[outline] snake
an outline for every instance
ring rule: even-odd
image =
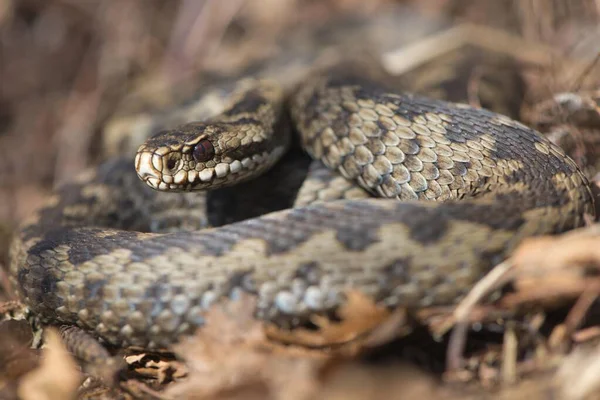
[[[22,224],[10,246],[10,279],[21,301],[45,323],[77,326],[110,344],[152,348],[169,346],[206,324],[206,312],[219,301],[249,294],[256,300],[253,316],[256,320],[288,329],[304,326],[315,316],[336,318],[353,290],[384,307],[413,309],[458,303],[491,268],[506,259],[525,238],[564,232],[584,225],[584,215],[594,215],[594,203],[588,180],[568,155],[538,132],[513,119],[480,107],[430,98],[394,88],[383,79],[347,65],[319,69],[288,91],[274,79],[240,79],[221,114],[160,130],[140,145],[135,157],[109,161],[85,171],[56,190],[46,203]],[[195,213],[193,208],[206,206],[206,197],[176,197],[244,185],[251,188],[260,178],[278,172],[280,164],[298,147],[313,160],[292,206],[213,227]],[[189,208],[178,218],[191,224],[185,229],[163,230],[145,222],[161,212],[161,206],[176,210],[184,201]],[[279,190],[284,183],[267,180],[261,190]],[[259,194],[247,191],[239,195],[243,205]]]

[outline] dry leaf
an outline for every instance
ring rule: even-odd
[[[512,258],[515,264],[520,266],[523,271],[529,274],[535,273],[540,267],[545,269],[539,275],[544,275],[552,270],[565,269],[572,265],[586,266],[595,264],[600,266],[600,226],[590,226],[592,227],[578,229],[559,236],[547,236],[528,239],[524,241],[517,249]]]
[[[524,241],[517,249],[511,259],[515,266],[514,272],[515,276],[514,286],[518,289],[518,298],[506,299],[509,303],[536,300],[553,302],[565,297],[572,298],[579,295],[592,286],[599,284],[598,280],[585,275],[586,270],[591,266],[600,267],[600,226],[593,225],[589,227],[575,230],[559,236],[548,236],[533,238]]]
[[[35,351],[30,348],[33,339],[33,335],[30,324],[24,320],[5,320],[0,323],[0,373],[3,378],[7,380],[17,379],[21,376],[37,367],[38,363],[38,357]]]
[[[593,395],[597,396],[600,391],[600,347],[584,346],[575,350],[563,360],[559,369],[556,374],[556,382],[559,389],[560,398],[567,400],[573,400],[586,399]]]
[[[36,369],[24,376],[19,385],[18,394],[24,400],[62,400],[75,398],[77,390],[82,378],[76,363],[64,346],[61,341],[60,336],[54,329],[48,328],[45,333],[47,345],[43,353],[40,367]]]
[[[313,318],[312,322],[320,328],[316,332],[304,329],[295,329],[291,331],[282,330],[272,326],[267,327],[268,336],[278,341],[311,347],[321,347],[332,346],[349,343],[365,336],[390,318],[391,313],[385,308],[374,303],[372,299],[357,291],[350,291],[346,293],[347,301],[338,311],[342,322],[333,322],[326,318],[318,316]]]
[[[307,357],[308,352],[300,353],[273,345],[265,335],[262,323],[254,319],[253,314],[255,303],[252,297],[243,295],[240,300],[218,303],[206,313],[206,325],[198,331],[196,335],[185,339],[174,348],[175,353],[186,360],[189,370],[188,380],[172,385],[164,394],[176,398],[233,398],[237,395],[244,399],[253,398],[269,398],[290,400],[313,398],[318,386],[317,375],[325,361],[324,357]]]
[[[453,398],[446,396],[440,396],[441,392],[432,378],[426,374],[411,366],[400,365],[381,367],[368,366],[357,364],[347,364],[332,372],[325,383],[319,397],[320,399],[339,400],[387,399],[416,399],[439,398]]]

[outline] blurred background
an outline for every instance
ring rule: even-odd
[[[7,236],[18,221],[38,205],[56,183],[63,181],[100,158],[103,129],[114,116],[140,106],[130,95],[154,86],[155,93],[178,82],[208,80],[216,73],[237,73],[262,60],[268,60],[290,47],[283,39],[300,31],[325,41],[335,37],[330,28],[340,20],[370,22],[367,31],[348,27],[340,33],[358,41],[365,31],[392,54],[396,46],[401,47],[453,26],[470,23],[512,34],[534,45],[519,53],[529,64],[524,114],[534,106],[553,99],[556,93],[572,90],[594,89],[598,82],[597,59],[600,44],[600,2],[596,0],[563,1],[559,0],[487,1],[463,0],[227,0],[2,0],[0,6],[0,230]],[[564,59],[578,59],[580,69],[566,71]],[[512,47],[490,33],[488,43]],[[159,95],[153,98],[151,107],[159,107],[167,101]]]

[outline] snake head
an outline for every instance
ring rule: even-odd
[[[284,153],[287,145],[279,139],[274,139],[272,133],[262,125],[247,120],[224,123],[190,123],[171,130],[161,131],[150,138],[138,149],[135,159],[135,168],[140,179],[155,190],[166,191],[188,191],[212,189],[231,185],[255,177],[274,164]]]

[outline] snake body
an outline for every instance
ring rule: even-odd
[[[313,315],[330,315],[345,302],[347,289],[358,290],[383,306],[414,308],[457,303],[488,270],[506,257],[525,236],[556,233],[582,226],[584,214],[593,214],[593,201],[587,180],[566,153],[533,130],[493,111],[391,91],[379,82],[337,68],[308,78],[288,99],[275,83],[267,81],[245,81],[224,113],[203,122],[194,122],[156,134],[140,147],[135,160],[137,174],[148,185],[159,191],[185,191],[230,185],[264,172],[282,158],[292,142],[283,122],[288,108],[303,149],[322,164],[315,164],[316,180],[301,189],[295,207],[210,229],[145,234],[139,222],[146,211],[137,206],[136,198],[158,195],[131,177],[132,160],[107,162],[59,189],[47,205],[25,223],[11,246],[11,278],[22,299],[39,317],[50,323],[78,325],[113,345],[167,346],[204,324],[204,313],[217,299],[248,291],[257,297],[256,318],[290,328],[304,323]],[[329,193],[336,201],[319,202],[313,191],[318,187],[338,187]]]

